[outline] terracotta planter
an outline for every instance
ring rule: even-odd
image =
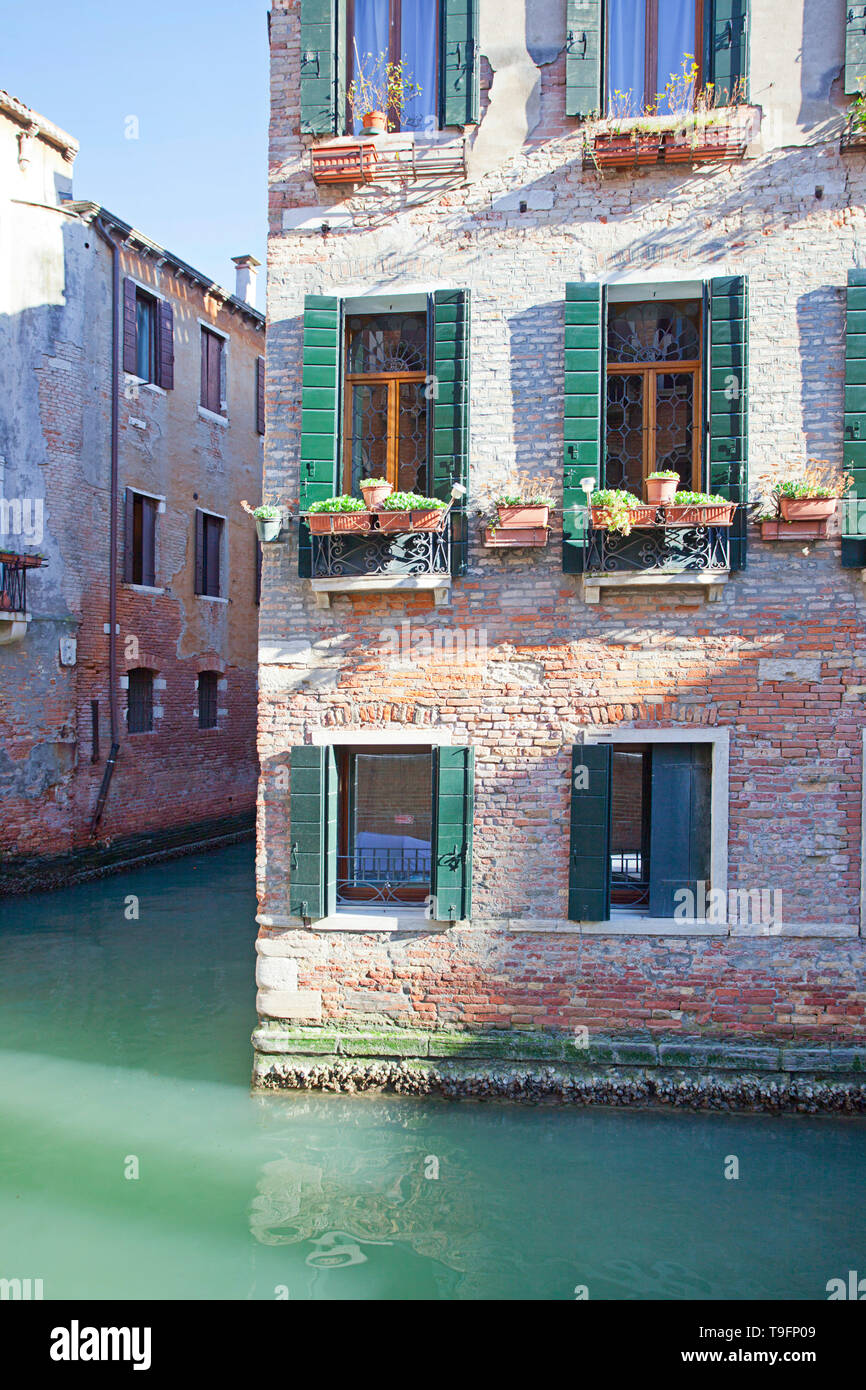
[[[388,481],[376,482],[361,481],[360,490],[369,511],[378,511],[384,501],[393,491],[393,487]]]
[[[486,548],[525,548],[546,546],[549,533],[546,526],[511,527],[498,529],[488,525],[484,528],[483,543]]]
[[[693,131],[665,132],[663,159],[665,163],[696,162],[739,158],[744,154],[747,142],[746,129],[735,126],[721,125],[715,128],[710,127]]]
[[[413,531],[434,531],[440,529],[444,519],[445,509],[440,508],[424,511],[377,511],[379,529],[383,532],[390,533]]]
[[[673,505],[666,508],[664,524],[684,526],[731,526],[737,503],[714,504]]]
[[[824,539],[827,535],[827,521],[799,521],[787,522],[779,520],[764,519],[759,522],[762,540],[769,541],[784,541],[789,540],[796,541]]]
[[[519,505],[497,504],[498,524],[499,528],[525,528],[546,527],[548,523],[550,507],[545,505],[535,505],[523,504]]]
[[[600,167],[631,167],[637,165],[652,165],[658,163],[661,154],[662,142],[661,134],[645,134],[625,133],[608,135],[602,134],[596,135],[593,140],[593,152],[594,162]]]
[[[673,478],[647,478],[644,483],[645,496],[647,504],[654,506],[668,506],[673,503],[673,499],[680,486],[680,480],[678,476]]]
[[[5,592],[0,592],[0,610],[6,611],[11,610],[12,604],[10,595]]]
[[[381,134],[386,132],[387,128],[387,116],[385,112],[379,111],[372,111],[363,115],[362,120],[362,124],[365,132],[372,134]]]
[[[328,513],[316,513],[307,515],[307,520],[312,534],[328,534],[336,532],[369,532],[371,523],[371,517],[369,512]]]
[[[803,497],[795,497],[781,496],[779,500],[781,517],[785,522],[798,521],[827,521],[835,515],[837,504],[837,498]]]
[[[313,179],[317,184],[330,183],[353,183],[373,181],[376,173],[377,152],[374,144],[370,141],[353,144],[314,147],[311,154]]]

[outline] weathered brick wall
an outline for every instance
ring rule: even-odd
[[[320,727],[443,726],[477,751],[472,933],[453,932],[404,943],[327,934],[290,934],[302,986],[321,991],[325,1016],[380,1014],[396,1021],[574,1024],[582,1013],[620,1028],[654,1020],[697,1031],[791,1029],[832,1035],[862,1032],[862,939],[668,941],[489,932],[507,919],[563,919],[566,910],[570,744],[595,725],[671,729],[703,724],[730,729],[730,886],[781,889],[785,921],[856,934],[859,914],[865,596],[859,573],[840,569],[838,542],[765,545],[750,534],[748,569],[733,576],[714,605],[683,591],[608,592],[597,607],[582,603],[576,579],[562,574],[556,536],[547,550],[502,556],[482,550],[474,522],[469,570],[442,609],[423,596],[339,597],[323,612],[298,576],[295,546],[271,547],[265,559],[261,631],[265,642],[309,642],[306,657],[260,668],[259,888],[263,912],[279,933],[285,920],[289,832],[283,772],[289,747]],[[563,58],[541,69],[541,119],[518,155],[457,188],[369,187],[353,193],[314,187],[309,175],[309,140],[298,136],[298,40],[293,2],[273,6],[266,495],[295,503],[298,493],[301,317],[304,292],[349,293],[451,285],[472,288],[471,506],[483,505],[513,469],[539,477],[561,469],[565,282],[626,272],[630,277],[679,280],[745,272],[750,276],[750,473],[753,492],[807,457],[841,463],[846,268],[864,261],[863,157],[840,156],[836,138],[807,147],[768,143],[739,164],[604,175],[582,168],[580,129],[564,118]],[[392,634],[407,619],[411,630],[487,644],[484,660],[456,661],[422,654],[406,666],[390,657]],[[336,212],[332,231],[294,230],[299,207]],[[780,658],[802,662],[794,678],[762,663]]]

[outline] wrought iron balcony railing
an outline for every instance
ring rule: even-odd
[[[11,555],[5,552],[0,552],[0,609],[8,612],[19,613],[26,612],[27,607],[26,596],[26,577],[27,569],[33,567],[24,557]]]
[[[389,533],[374,530],[366,533],[334,532],[312,536],[312,578],[317,579],[367,578],[379,575],[409,576],[432,575],[448,576],[451,572],[451,518],[449,514],[440,530],[411,530]]]
[[[352,855],[338,855],[337,901],[341,904],[353,904],[402,902],[418,904],[423,903],[430,890],[431,866],[431,847],[417,845],[397,848],[357,847]]]
[[[618,574],[655,573],[662,575],[727,573],[730,568],[730,526],[680,526],[660,525],[635,527],[628,536],[605,528],[595,528],[586,513],[580,535],[582,570],[588,577]]]

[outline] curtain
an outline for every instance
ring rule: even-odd
[[[357,80],[359,65],[367,76],[372,76],[377,82],[383,78],[389,55],[389,0],[355,0],[353,45],[351,57],[353,74]],[[356,117],[354,134],[360,134],[363,129],[360,117]]]
[[[681,78],[684,56],[689,55],[688,67],[697,56],[694,51],[696,33],[695,0],[660,0],[658,22],[658,51],[657,86],[660,94],[672,77]],[[658,109],[661,115],[683,107],[675,102],[673,108],[668,100],[660,100]]]
[[[608,15],[608,92],[606,108],[609,114],[634,115],[640,111],[644,101],[646,0],[609,0]],[[664,0],[659,9],[679,7],[680,0]],[[625,95],[617,98],[617,92]]]
[[[422,89],[420,93],[404,106],[401,126],[403,130],[431,134],[438,129],[436,0],[402,0],[401,13],[401,53],[407,76]]]

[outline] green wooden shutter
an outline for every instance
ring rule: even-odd
[[[746,276],[715,278],[705,283],[705,352],[708,367],[705,394],[705,467],[708,491],[739,503],[730,534],[730,561],[732,569],[744,569],[746,563],[748,483],[748,280]]]
[[[478,123],[480,108],[479,55],[479,0],[440,0],[440,126],[463,126]]]
[[[866,85],[863,80],[866,76],[866,4],[846,5],[845,54],[844,91],[849,94],[859,93]]]
[[[593,745],[583,744],[572,747],[569,878],[568,883],[568,919],[575,921],[607,921],[610,914],[611,747],[607,745]]]
[[[843,454],[844,470],[852,476],[853,484],[849,495],[856,499],[844,503],[843,537],[841,547],[841,564],[847,568],[866,568],[866,269],[852,269],[848,270],[848,282],[846,306],[846,338]]]
[[[571,282],[566,285],[565,327],[564,447],[563,496],[563,570],[573,573],[582,570],[583,533],[575,506],[585,507],[586,495],[580,484],[583,478],[592,477],[597,486],[603,482],[604,396],[604,371],[606,296],[603,285],[595,282]]]
[[[337,786],[336,763],[333,747],[299,746],[291,747],[290,776],[290,879],[289,912],[293,916],[315,919],[324,917],[336,911],[337,831]]]
[[[471,329],[470,290],[436,290],[428,301],[428,321],[430,328],[428,371],[432,378],[430,401],[431,428],[430,435],[432,495],[450,500],[453,483],[460,483],[469,490],[470,398],[470,343]],[[453,504],[451,515],[452,553],[452,574],[465,574],[467,562],[467,494]]]
[[[474,805],[474,749],[467,747],[443,747],[433,749],[433,778],[431,892],[435,902],[435,915],[438,920],[458,921],[467,919],[471,916],[472,840]]]
[[[300,128],[303,133],[330,134],[336,133],[337,19],[337,0],[300,0]]]
[[[733,95],[744,101],[748,100],[749,0],[704,0],[704,82],[713,84],[715,89],[715,104],[720,105],[730,104]]]
[[[566,0],[566,115],[585,119],[602,109],[601,77],[603,44],[602,39],[602,0]]]
[[[651,756],[649,911],[650,917],[672,917],[678,904],[674,896],[680,889],[688,889],[697,896],[697,881],[710,882],[711,747],[707,744],[653,744]]]
[[[338,451],[341,387],[342,306],[339,298],[309,294],[305,298],[303,325],[302,402],[299,499],[299,510],[304,513],[312,502],[325,499],[335,494]],[[299,528],[299,575],[309,576],[311,572],[311,543],[307,524],[302,518]]]

